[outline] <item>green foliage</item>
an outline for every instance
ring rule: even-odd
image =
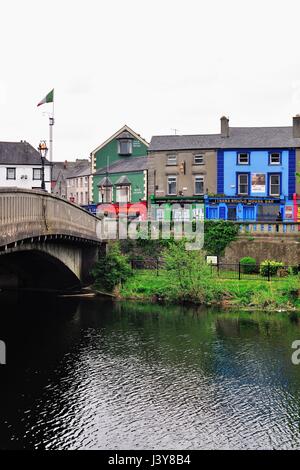
[[[222,255],[229,244],[237,238],[239,230],[239,225],[232,222],[223,220],[214,221],[205,221],[204,229],[205,231],[204,250],[210,255]]]
[[[257,272],[256,260],[254,258],[250,257],[243,257],[245,258],[241,258],[240,261],[241,269],[242,273],[248,274],[252,274]]]
[[[109,250],[106,256],[100,258],[92,271],[92,274],[95,280],[95,284],[100,287],[104,289],[108,292],[112,292],[115,287],[123,283],[132,275],[132,271],[127,256],[121,254],[120,243],[114,243],[109,246]]]
[[[276,276],[279,269],[280,268],[281,268],[285,265],[281,262],[280,262],[273,260],[264,260],[260,265],[260,274],[263,276],[268,276],[268,275],[272,276]]]
[[[245,308],[265,309],[271,311],[278,308],[283,309],[296,307],[300,307],[298,298],[299,282],[299,277],[295,276],[279,279],[274,282],[269,282],[265,279],[255,280],[242,280],[218,279],[213,276],[207,279],[207,290],[205,287],[205,282],[200,282],[200,287],[193,292],[179,287],[177,279],[174,279],[174,269],[169,271],[165,270],[160,270],[158,277],[155,270],[139,270],[135,271],[133,276],[126,281],[121,290],[121,295],[126,298],[145,300],[159,299],[171,303],[181,303],[185,301],[189,301],[195,303],[210,304],[224,302],[229,306],[233,306]]]
[[[190,251],[186,250],[186,241],[182,240],[178,242],[170,244],[164,252],[163,257],[166,271],[170,274],[169,297],[176,297],[184,301],[194,301],[203,303],[217,300],[218,296],[217,285],[212,282],[211,270],[205,261],[204,253],[200,251]]]

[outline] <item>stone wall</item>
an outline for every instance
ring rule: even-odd
[[[300,262],[300,236],[290,237],[283,236],[271,237],[259,237],[251,238],[246,236],[244,237],[239,237],[239,239],[231,243],[225,250],[225,254],[221,259],[222,263],[234,264],[239,262],[240,259],[247,256],[253,257],[259,263],[266,259],[271,259],[284,262],[287,265],[298,265]]]

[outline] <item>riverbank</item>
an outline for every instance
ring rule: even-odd
[[[291,311],[300,310],[299,286],[299,277],[293,276],[269,282],[263,279],[254,280],[250,279],[244,280],[219,279],[213,276],[205,280],[205,283],[199,286],[192,286],[188,289],[182,289],[178,283],[176,278],[168,271],[160,270],[158,276],[156,270],[136,270],[133,274],[122,286],[116,293],[118,297],[123,300],[129,299],[134,300],[157,302],[163,302],[172,304],[189,303],[210,306],[214,305],[229,308],[237,307],[249,310],[254,310],[261,309],[271,311],[276,311],[280,310]]]

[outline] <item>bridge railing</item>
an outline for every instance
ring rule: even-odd
[[[18,189],[20,188],[0,188],[0,246],[24,239],[42,235],[58,234],[63,235],[70,235],[82,238],[97,240],[96,232],[97,222],[97,218],[74,204],[52,195],[41,191]]]
[[[249,222],[234,222],[240,226],[240,235],[246,234],[250,234],[254,236],[258,235],[267,235],[269,234],[273,236],[277,234],[282,235],[299,235],[300,231],[300,222],[296,222],[292,221],[290,222],[274,221],[258,222],[253,221]]]

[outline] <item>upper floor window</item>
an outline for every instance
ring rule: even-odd
[[[131,155],[132,153],[132,139],[119,139],[118,142],[118,153],[121,155]]]
[[[100,202],[105,203],[111,203],[113,200],[113,188],[110,186],[104,186],[106,187],[101,187],[99,190],[99,198]]]
[[[277,152],[274,152],[269,154],[269,164],[272,165],[280,165],[281,163],[281,154]]]
[[[121,186],[117,186],[116,189],[116,202],[123,203],[131,202],[130,201],[130,186],[128,185],[123,185]]]
[[[168,155],[167,160],[167,165],[177,165],[177,155],[175,154],[171,154],[173,155]]]
[[[33,180],[41,180],[42,178],[42,170],[39,168],[34,168],[33,171]]]
[[[203,165],[205,163],[204,159],[204,155],[195,155],[194,158],[194,164],[197,165]]]
[[[176,176],[168,176],[168,195],[176,195],[177,193],[177,180]]]
[[[272,196],[280,196],[281,189],[280,188],[280,175],[278,174],[271,174],[269,180],[269,195]]]
[[[250,157],[249,153],[238,153],[238,156],[237,161],[238,165],[249,165],[250,163]]]
[[[242,174],[239,174],[238,177],[238,194],[241,195],[248,195],[249,193],[249,175],[246,173]]]
[[[195,195],[200,195],[204,194],[204,177],[202,176],[195,176]]]
[[[15,180],[16,178],[16,168],[7,168],[7,174],[6,179],[9,180]]]

